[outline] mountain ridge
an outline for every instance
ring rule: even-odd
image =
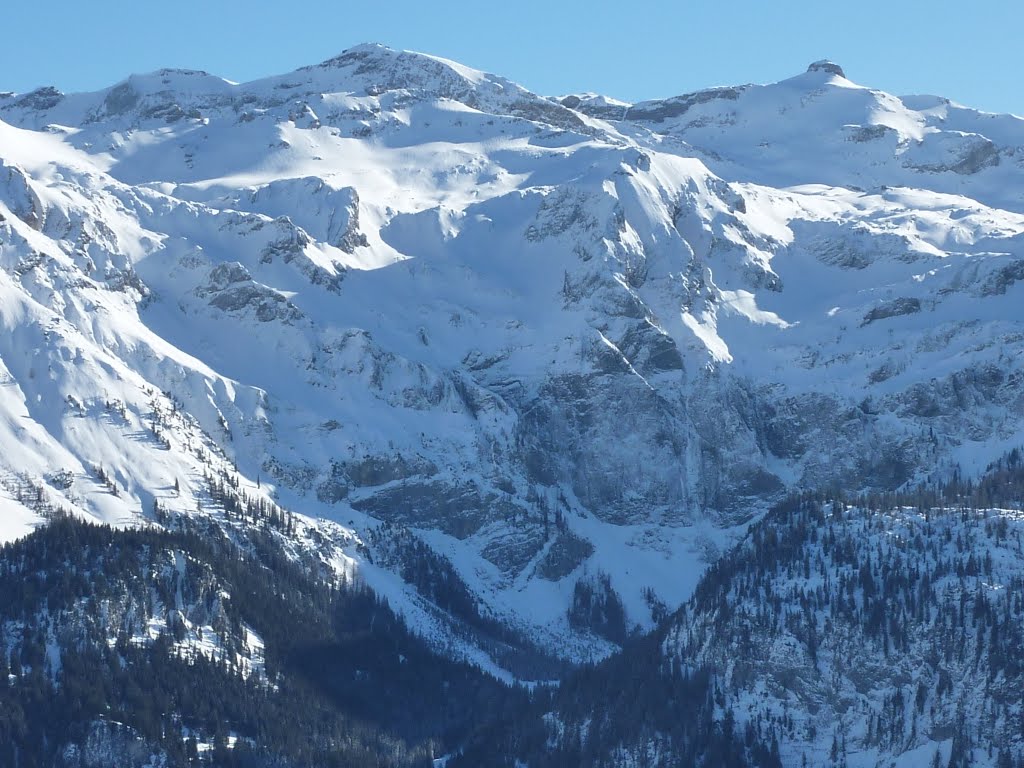
[[[995,680],[1016,680],[1012,600],[977,579],[1018,588],[1019,450],[1024,434],[1024,119],[977,112],[934,97],[898,97],[856,84],[828,60],[780,83],[717,88],[631,105],[595,95],[539,96],[505,79],[435,57],[366,45],[294,72],[237,85],[198,71],[158,70],[86,95],[47,90],[0,97],[0,514],[1,576],[17,579],[28,552],[40,553],[32,581],[66,591],[45,542],[103,539],[122,582],[88,581],[89,562],[68,578],[78,595],[68,615],[26,596],[24,612],[0,618],[0,653],[13,701],[24,690],[44,713],[64,656],[81,672],[82,626],[114,689],[88,701],[133,710],[134,686],[196,648],[253,709],[217,699],[232,732],[172,685],[166,715],[109,723],[102,707],[80,712],[62,764],[83,768],[116,752],[146,762],[261,759],[270,767],[320,759],[265,721],[311,678],[318,750],[344,739],[346,702],[373,700],[363,672],[400,679],[426,708],[455,680],[479,713],[456,707],[426,730],[360,729],[350,746],[423,766],[442,743],[452,764],[672,764],[797,765],[802,758],[867,767],[924,759],[952,765],[1019,762],[1021,740],[1010,733],[1019,702],[972,682],[946,684],[973,664]],[[266,618],[288,601],[263,577],[277,572],[305,601],[329,681],[285,653],[296,638]],[[334,666],[335,642],[395,635],[407,652],[377,657],[365,642]],[[925,641],[953,626],[971,653],[935,661]],[[845,649],[878,673],[873,687],[843,667]],[[269,661],[282,673],[283,690],[256,689]],[[958,700],[990,712],[954,729]],[[334,602],[352,607],[350,626],[326,628]],[[895,595],[903,609],[879,623],[880,593]],[[56,756],[53,734],[30,730],[42,754]],[[90,598],[115,607],[93,620],[81,612]],[[202,535],[229,555],[208,557]]]
[[[17,391],[5,406],[9,423],[29,423],[32,440],[9,428],[10,443],[36,446],[9,457],[10,471],[42,478],[67,469],[78,511],[107,521],[143,519],[156,499],[187,512],[204,496],[197,442],[237,467],[251,491],[272,492],[292,510],[350,526],[360,540],[385,520],[406,527],[452,562],[489,610],[574,654],[607,653],[607,641],[568,622],[574,585],[608,575],[632,625],[653,626],[645,589],[670,606],[685,600],[707,562],[788,489],[825,486],[894,488],[952,473],[957,463],[974,472],[1020,439],[1020,248],[1024,238],[1019,191],[1021,120],[996,116],[992,137],[959,129],[980,126],[984,116],[946,104],[905,102],[849,82],[829,63],[777,84],[708,91],[626,107],[621,120],[599,119],[490,75],[426,55],[362,45],[318,65],[238,85],[202,73],[159,70],[84,96],[42,91],[1,101],[3,177],[4,369]],[[115,479],[119,498],[97,481],[96,466]],[[211,93],[177,85],[198,79]]]

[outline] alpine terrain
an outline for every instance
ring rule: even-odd
[[[1024,118],[980,112],[934,96],[894,96],[856,83],[829,60],[776,84],[722,87],[634,105],[592,93],[541,97],[506,79],[433,56],[368,44],[291,73],[239,85],[202,71],[158,70],[93,93],[0,93],[0,543],[0,765],[9,766],[558,766],[1019,766],[1024,760],[1024,208]]]

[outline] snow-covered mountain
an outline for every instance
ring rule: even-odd
[[[450,636],[449,618],[403,569],[392,542],[412,538],[449,561],[486,616],[535,635],[542,646],[572,659],[608,652],[617,636],[572,617],[580,586],[606,585],[623,605],[625,628],[644,627],[689,597],[702,571],[748,522],[794,488],[891,489],[981,467],[1024,439],[1024,119],[978,112],[935,97],[897,97],[857,85],[829,61],[779,84],[721,88],[634,106],[592,94],[546,98],[499,77],[423,54],[362,45],[321,64],[242,85],[195,71],[166,70],[130,78],[98,93],[65,95],[51,88],[0,97],[0,483],[4,535],[16,538],[37,522],[44,501],[118,526],[200,514],[229,525],[209,477],[228,479],[248,499],[271,500],[300,515],[296,541],[346,573],[356,571],[425,634],[492,669],[500,666],[472,641]]]

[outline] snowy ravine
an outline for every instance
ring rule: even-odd
[[[894,489],[962,469],[971,474],[1024,438],[1024,119],[978,112],[936,97],[897,97],[855,84],[830,61],[775,85],[720,88],[635,106],[591,94],[549,98],[441,58],[362,45],[322,64],[242,85],[196,71],[168,70],[133,76],[101,92],[66,95],[51,88],[0,96],[0,532],[10,540],[38,525],[44,501],[117,526],[160,521],[157,513],[213,515],[205,472],[232,479],[252,498],[273,499],[300,515],[296,544],[346,572],[357,572],[427,635],[490,668],[482,651],[446,637],[446,619],[403,576],[388,537],[412,537],[451,562],[486,615],[530,634],[548,649],[575,659],[606,653],[615,643],[568,617],[577,583],[609,582],[623,602],[628,630],[687,600],[705,567],[755,517],[792,488]]]

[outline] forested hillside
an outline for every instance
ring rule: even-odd
[[[358,583],[344,584],[318,577],[283,554],[273,536],[255,534],[245,548],[226,538],[218,528],[187,525],[174,531],[116,530],[60,517],[27,538],[0,548],[0,766],[182,766],[199,758],[224,766],[430,766],[430,757],[458,744],[481,718],[497,717],[523,695],[470,666],[447,660],[430,651],[379,598]]]
[[[779,504],[705,574],[691,599],[652,635],[634,639],[619,656],[570,676],[558,689],[538,694],[515,726],[498,728],[475,741],[453,765],[608,766],[952,766],[1016,766],[1024,764],[1024,499],[1024,467],[1016,449],[990,467],[980,481],[956,480],[911,492],[871,495],[801,494]]]

